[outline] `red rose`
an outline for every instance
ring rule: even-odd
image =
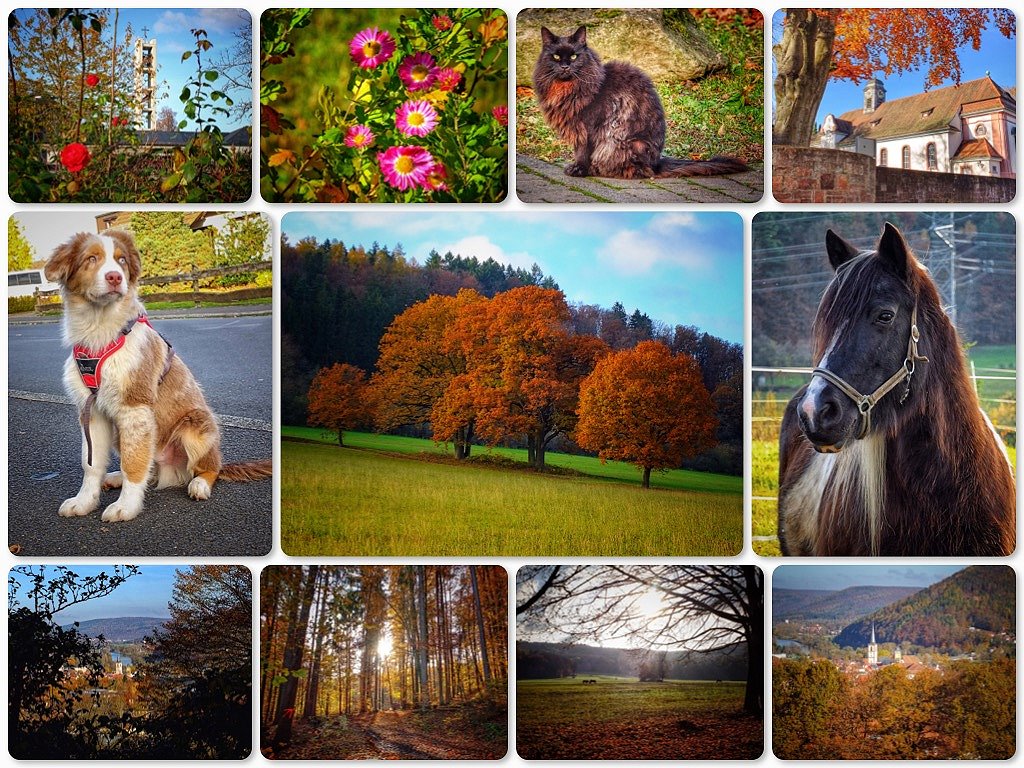
[[[83,144],[75,142],[67,145],[61,150],[60,157],[61,164],[71,173],[76,173],[84,169],[88,164],[91,158],[88,148]]]
[[[98,85],[100,80],[98,75],[90,73],[85,76],[85,81],[86,85],[90,87],[94,87]]]
[[[508,107],[502,104],[501,106],[497,106],[492,109],[492,115],[501,126],[508,126]]]

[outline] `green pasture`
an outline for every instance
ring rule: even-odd
[[[450,446],[423,439],[370,433],[344,432],[344,446],[397,454],[405,454],[427,458],[453,456]],[[563,474],[578,473],[601,479],[640,484],[642,474],[634,465],[616,461],[602,463],[597,458],[549,452],[546,456],[546,464],[554,474],[564,469]],[[651,486],[658,488],[732,494],[743,493],[742,477],[683,470],[662,471],[651,473]],[[470,463],[496,465],[514,462],[527,470],[527,450],[497,447],[492,448],[473,446]],[[283,426],[281,436],[337,444],[337,434],[317,428]]]
[[[628,678],[580,674],[574,678],[517,681],[517,721],[522,724],[541,724],[554,727],[576,724],[596,724],[624,720],[637,720],[664,715],[681,715],[717,712],[735,712],[743,707],[745,683],[736,681],[723,682],[666,680],[660,683],[638,682],[636,678]],[[581,679],[597,679],[595,685],[582,685]]]
[[[755,553],[766,556],[777,556],[781,554],[776,536],[777,522],[778,461],[778,432],[786,403],[799,386],[794,381],[792,391],[754,392],[751,452],[752,498],[752,545]],[[981,380],[977,381],[979,394],[984,408],[1006,442],[1012,466],[1016,467],[1015,434],[1016,412],[1015,403],[998,403],[997,400],[1015,400],[1015,381]],[[1008,346],[977,346],[969,349],[968,354],[975,367],[978,376],[1013,376],[1016,368],[1016,347]],[[757,537],[769,537],[761,541]]]
[[[412,457],[427,441],[385,440],[389,452],[380,452],[378,436],[364,436],[377,450],[356,447],[362,438],[351,435],[352,447],[285,440],[282,445],[282,547],[288,555],[395,556],[734,556],[742,549],[742,493],[727,493],[713,474],[706,477],[711,490],[641,489],[636,476],[628,483],[580,474],[540,474],[485,462],[456,463],[438,454]],[[296,436],[293,428],[284,428],[285,436]]]

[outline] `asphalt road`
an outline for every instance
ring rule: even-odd
[[[68,350],[61,345],[59,323],[13,323],[8,326],[9,362],[9,418],[8,511],[9,545],[20,556],[260,556],[269,553],[272,543],[272,484],[270,480],[246,483],[218,482],[209,501],[190,500],[183,487],[149,491],[142,513],[134,521],[104,524],[99,518],[103,508],[116,499],[117,491],[104,491],[98,510],[85,517],[63,518],[56,513],[62,501],[77,493],[81,480],[80,438],[75,407],[65,403],[61,374]],[[273,456],[271,316],[176,318],[153,316],[153,323],[169,340],[201,384],[209,404],[221,420],[222,450],[226,462],[264,459]]]

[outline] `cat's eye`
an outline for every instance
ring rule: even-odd
[[[577,58],[577,54],[572,54],[569,58],[571,59],[569,60],[574,60]]]
[[[552,54],[554,55],[552,56],[554,60],[558,61],[561,59],[560,55],[556,54]]]

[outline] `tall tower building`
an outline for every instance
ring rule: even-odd
[[[866,114],[872,113],[879,108],[886,98],[886,94],[884,86],[881,80],[873,77],[865,86],[864,91],[864,105],[863,112]]]
[[[868,646],[867,653],[867,661],[868,665],[873,666],[878,664],[878,646],[876,640],[874,623],[872,626],[871,640]]]
[[[142,130],[154,130],[156,122],[157,60],[157,44],[155,39],[138,39],[135,44],[134,65],[135,89],[135,126]]]

